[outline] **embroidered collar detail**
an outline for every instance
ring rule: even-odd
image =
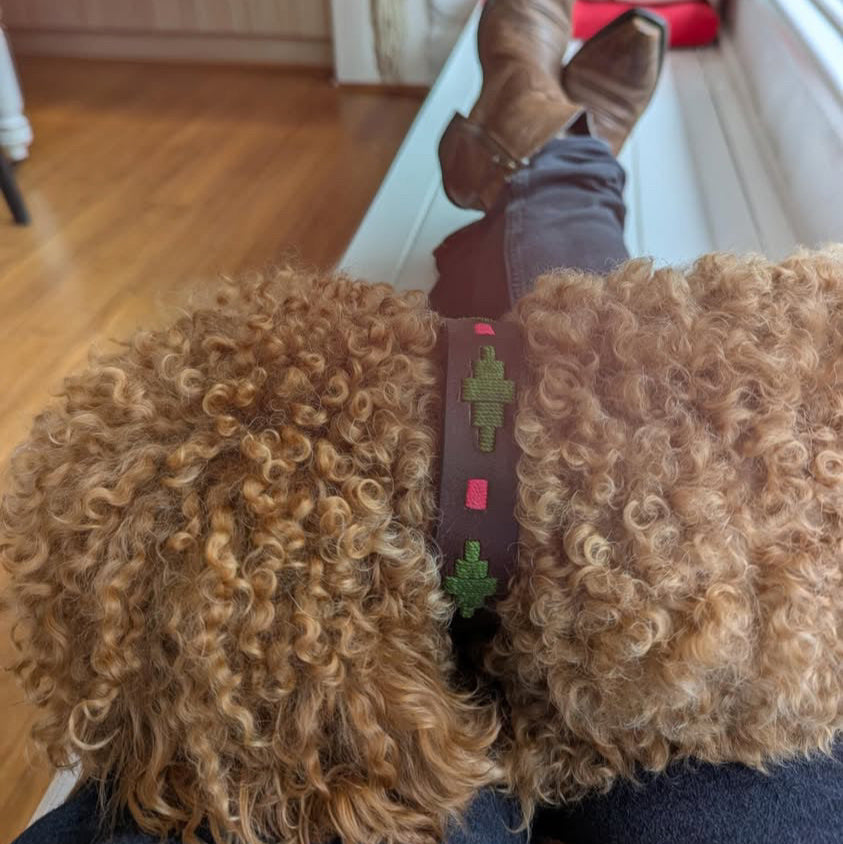
[[[520,331],[515,323],[473,319],[445,319],[440,337],[440,350],[445,369],[439,477],[439,515],[436,538],[443,560],[443,587],[454,598],[460,619],[473,619],[478,611],[493,611],[494,604],[505,592],[517,560],[518,525],[515,516],[517,488],[516,466],[520,452],[514,440],[514,421],[522,355]]]

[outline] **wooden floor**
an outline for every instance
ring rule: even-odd
[[[19,60],[19,70],[36,142],[17,174],[35,222],[27,229],[12,226],[0,206],[0,464],[25,432],[28,422],[66,372],[83,364],[89,344],[125,335],[139,324],[154,321],[160,302],[179,302],[186,289],[222,273],[235,274],[277,262],[292,254],[308,264],[331,266],[343,252],[420,105],[420,96],[341,91],[326,76],[263,68],[201,67],[31,58]],[[26,825],[49,780],[47,770],[27,762],[26,735],[32,717],[10,675],[0,673],[0,841],[9,841]],[[5,666],[11,658],[7,619],[0,625],[0,660]]]

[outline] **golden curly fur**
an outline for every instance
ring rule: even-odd
[[[285,276],[224,290],[211,307],[197,307],[163,330],[138,332],[122,351],[96,358],[88,370],[65,381],[62,402],[42,413],[13,460],[11,488],[3,500],[0,555],[10,573],[22,655],[16,671],[47,714],[34,733],[58,765],[79,757],[83,781],[113,782],[113,806],[127,806],[144,831],[185,834],[188,842],[205,816],[218,840],[322,842],[340,833],[346,840],[433,844],[475,791],[496,775],[487,753],[499,730],[495,712],[450,687],[449,603],[438,587],[438,562],[427,538],[435,503],[430,477],[436,447],[439,373],[432,359],[437,321],[420,293],[398,298],[389,287]]]
[[[520,399],[517,437],[524,454],[518,468],[522,556],[510,593],[500,608],[504,628],[488,656],[488,669],[505,684],[512,717],[511,778],[525,802],[571,800],[642,768],[659,771],[675,758],[691,756],[712,762],[736,761],[755,766],[796,753],[828,749],[843,724],[843,251],[799,255],[777,266],[762,259],[709,254],[688,271],[654,270],[646,260],[630,261],[605,280],[569,272],[548,276],[517,307],[533,381]]]
[[[349,841],[434,844],[478,788],[505,775],[529,815],[535,802],[568,800],[684,755],[755,765],[828,746],[843,724],[843,374],[843,252],[800,254],[777,266],[758,258],[707,255],[686,273],[632,260],[606,279],[563,271],[544,277],[509,317],[523,326],[528,372],[518,410],[520,564],[485,666],[506,691],[505,736],[488,699],[458,691],[447,633],[451,607],[439,587],[436,553],[427,540],[436,511],[433,486],[441,377],[434,350],[439,323],[422,296],[349,281],[289,274],[223,288],[215,303],[193,307],[166,329],[139,332],[121,351],[95,358],[88,370],[66,381],[61,402],[40,415],[13,460],[9,489],[2,502],[0,556],[11,576],[23,684],[46,713],[35,734],[58,765],[78,756],[84,780],[104,782],[147,832],[192,835],[205,818],[218,840],[322,842],[337,834]]]

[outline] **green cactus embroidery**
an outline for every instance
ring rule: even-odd
[[[455,564],[455,575],[446,577],[444,590],[456,599],[457,606],[463,618],[471,618],[476,610],[484,606],[486,598],[496,593],[497,579],[488,576],[488,561],[480,559],[480,542],[475,540],[466,540],[464,544],[464,559],[458,559]]]
[[[481,346],[481,358],[473,362],[473,377],[463,378],[462,400],[471,403],[472,413],[472,424],[479,429],[479,447],[482,452],[494,452],[496,429],[504,426],[504,406],[514,401],[515,393],[515,382],[505,379],[504,362],[496,360],[494,346]]]

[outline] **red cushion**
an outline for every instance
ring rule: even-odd
[[[714,9],[705,2],[692,2],[653,4],[648,10],[667,20],[670,28],[670,46],[678,47],[687,46],[701,46],[711,42],[716,38],[719,27],[719,18]],[[648,8],[647,3],[601,2],[585,2],[578,0],[574,3],[573,14],[573,35],[579,39],[587,39],[624,12],[633,8]]]

